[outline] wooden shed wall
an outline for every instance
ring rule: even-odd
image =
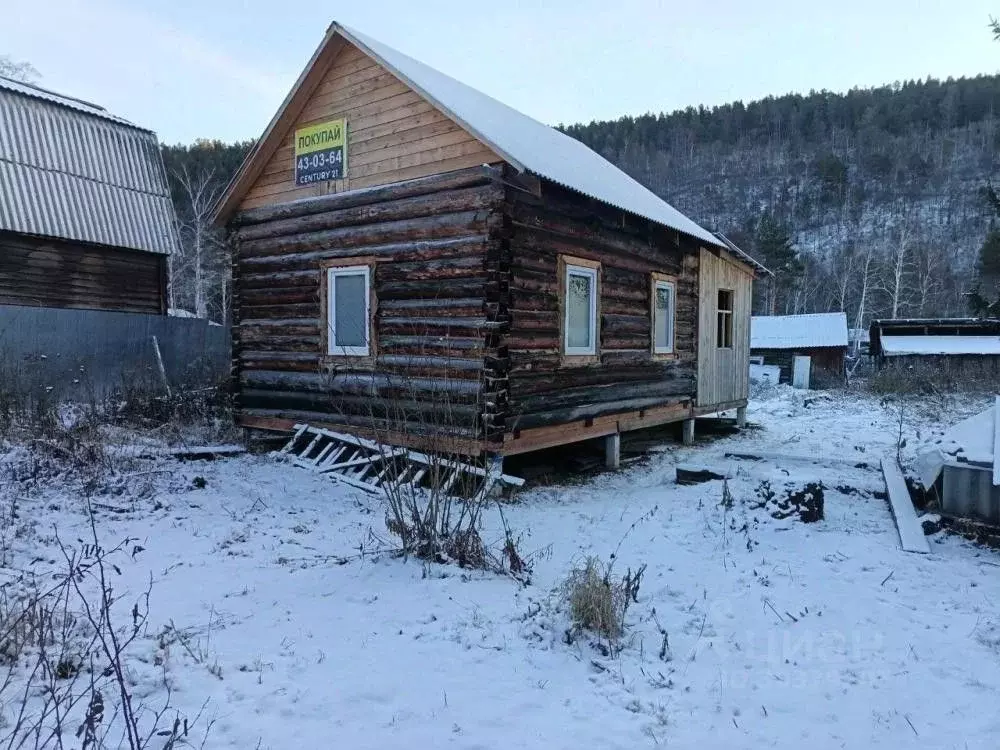
[[[785,383],[791,382],[793,360],[795,355],[809,356],[811,360],[811,372],[815,374],[823,372],[836,377],[844,376],[846,347],[818,347],[820,348],[786,349],[751,349],[751,355],[759,355],[764,357],[764,364],[777,366],[781,367],[780,382]]]
[[[501,400],[492,391],[498,362],[488,349],[498,326],[496,305],[487,304],[495,284],[496,258],[503,192],[489,171],[478,167],[412,181],[250,210],[235,216],[232,237],[235,245],[234,296],[234,370],[239,383],[238,406],[242,423],[259,426],[299,420],[349,426],[423,430],[449,421],[448,431],[475,440],[491,432],[481,414],[490,413]],[[327,356],[325,345],[326,312],[323,297],[325,266],[345,259],[373,265],[374,296],[373,357]]]
[[[328,62],[308,100],[296,116],[281,124],[285,131],[280,147],[272,154],[240,205],[241,210],[303,198],[391,183],[500,161],[498,156],[356,47],[345,41],[334,50],[336,56]],[[323,182],[299,187],[295,185],[293,140],[295,129],[341,117],[347,120],[347,174],[344,180]]]
[[[530,429],[695,399],[695,382],[698,255],[695,247],[677,243],[678,234],[651,228],[649,222],[633,218],[571,192],[545,183],[540,196],[514,188],[507,189],[506,220],[510,241],[509,330],[502,342],[510,359],[509,386],[510,403],[506,424],[507,433]],[[562,355],[560,344],[560,254],[600,262],[599,338],[597,360],[583,364]],[[675,356],[653,356],[651,346],[651,274],[655,272],[676,276]]]
[[[747,400],[749,391],[749,356],[751,297],[753,276],[749,268],[702,248],[700,255],[699,312],[698,369],[698,405],[703,406],[728,404]],[[717,317],[717,293],[721,288],[734,291],[733,312],[733,347],[719,348],[716,341]]]
[[[155,314],[164,314],[166,310],[166,256],[143,252],[96,245],[88,245],[10,233],[0,233],[0,304],[103,310]]]

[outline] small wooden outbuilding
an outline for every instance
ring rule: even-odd
[[[796,356],[806,356],[810,358],[810,382],[838,382],[843,380],[845,373],[845,360],[848,344],[847,316],[844,312],[825,313],[776,316],[753,316],[751,323],[751,359],[755,364],[774,365],[781,368],[780,382],[791,382],[793,361]]]
[[[912,319],[876,320],[871,323],[869,351],[879,368],[921,368],[959,378],[965,377],[991,379],[1000,378],[1000,320],[968,318],[954,319]]]
[[[219,203],[216,222],[226,227],[234,249],[234,371],[240,424],[279,431],[304,421],[399,444],[441,447],[469,454],[515,454],[596,437],[614,440],[623,431],[686,419],[690,438],[695,415],[746,407],[753,264],[584,145],[391,48],[335,23]]]
[[[167,259],[179,244],[175,215],[156,135],[89,103],[0,76],[0,305],[107,310],[155,314],[167,313]]]

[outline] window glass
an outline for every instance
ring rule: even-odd
[[[594,279],[592,274],[569,271],[567,282],[566,303],[567,307],[566,324],[566,345],[568,349],[594,349],[593,317],[594,295]]]
[[[334,293],[336,326],[335,335],[335,345],[339,347],[362,347],[366,345],[367,314],[367,287],[364,273],[353,273],[335,275],[335,289]]]
[[[366,266],[327,268],[327,294],[328,300],[327,319],[327,353],[331,355],[366,356],[370,354],[370,323],[369,319],[370,305],[370,268]]]
[[[733,294],[732,290],[718,290],[717,315],[717,348],[731,348],[733,344],[733,323],[732,319],[733,307]]]
[[[673,349],[674,297],[674,287],[670,282],[656,282],[653,314],[654,322],[654,348],[657,353],[670,353]]]

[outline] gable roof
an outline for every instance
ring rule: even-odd
[[[516,169],[553,182],[620,209],[689,235],[715,246],[726,246],[718,239],[582,143],[370,37],[334,22],[316,52],[255,148],[244,163],[218,204],[215,221],[222,223],[233,213],[240,199],[255,179],[254,164],[260,166],[277,147],[286,132],[278,132],[278,125],[285,110],[293,103],[304,104],[302,94],[311,70],[325,55],[327,49],[340,38],[354,45],[385,68]]]
[[[789,349],[833,347],[846,347],[848,343],[847,316],[845,312],[777,316],[752,316],[751,321],[751,349]]]
[[[108,112],[101,107],[30,85],[0,77],[0,230],[131,249],[169,255],[178,245],[176,219],[156,135]]]

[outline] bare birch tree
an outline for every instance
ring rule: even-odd
[[[216,287],[222,293],[221,310],[224,319],[228,285],[225,277],[226,263],[219,263],[219,257],[224,251],[224,244],[212,227],[211,221],[213,208],[218,196],[219,186],[214,169],[202,170],[194,174],[184,165],[172,175],[181,189],[183,204],[180,211],[180,228],[182,248],[179,256],[172,259],[170,296],[171,306],[175,306],[184,291],[180,288],[186,280],[190,287],[185,296],[192,300],[195,315],[200,318],[208,317],[208,306],[211,290]]]
[[[34,83],[41,77],[38,71],[31,63],[24,61],[17,61],[6,55],[0,55],[0,76],[26,83]]]

